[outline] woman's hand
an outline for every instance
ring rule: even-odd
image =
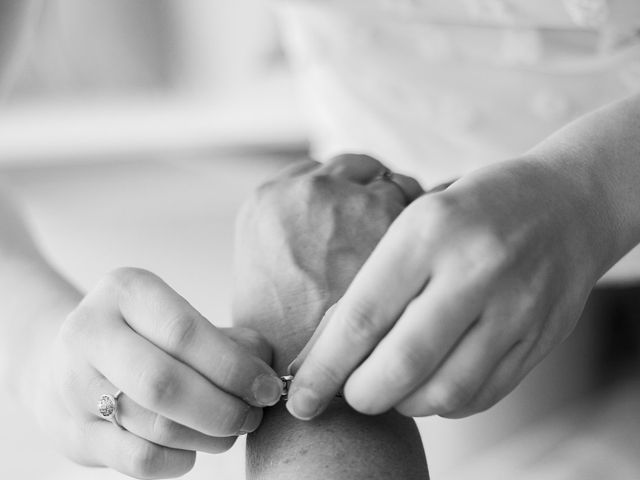
[[[310,419],[319,414],[344,383],[344,395],[351,406],[362,413],[377,414],[393,408],[408,416],[442,415],[460,418],[488,408],[509,393],[542,358],[572,332],[592,287],[607,266],[605,256],[599,253],[605,240],[601,212],[592,207],[599,200],[588,200],[581,190],[538,160],[530,159],[496,165],[466,176],[445,191],[418,199],[399,216],[356,277],[298,371],[290,390],[288,408],[297,418]]]
[[[219,453],[229,449],[239,434],[254,431],[262,420],[262,407],[275,404],[280,398],[282,383],[270,367],[271,347],[256,333],[247,329],[218,329],[159,278],[148,272],[135,269],[120,269],[109,275],[86,297],[62,325],[44,369],[38,403],[41,423],[69,457],[81,464],[111,467],[132,476],[142,478],[165,478],[183,475],[193,467],[196,451]],[[97,404],[102,394],[115,394],[119,389],[123,392],[118,401],[117,419],[123,430],[99,417]]]

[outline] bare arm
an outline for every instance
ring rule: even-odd
[[[80,292],[67,281],[63,276],[53,269],[39,251],[23,219],[19,208],[5,191],[0,191],[0,292],[3,292],[0,304],[0,365],[4,367],[0,373],[2,384],[8,385],[10,394],[15,394],[23,404],[28,405],[34,400],[31,388],[25,388],[29,383],[33,383],[38,373],[37,364],[40,357],[45,354],[65,317],[75,306],[81,298]]]
[[[241,215],[237,234],[236,269],[237,290],[234,305],[234,318],[238,325],[251,327],[261,332],[275,347],[275,370],[282,374],[312,335],[326,310],[339,299],[357,271],[403,206],[396,189],[383,185],[367,186],[343,177],[340,160],[321,168],[310,163],[299,173],[286,173],[278,180],[260,190]],[[426,479],[428,472],[420,437],[413,420],[392,412],[373,417],[359,414],[352,410],[343,399],[336,398],[322,416],[309,423],[292,418],[282,403],[266,411],[260,429],[249,436],[247,446],[247,474],[249,479]],[[360,166],[372,178],[382,167],[370,159],[351,158],[343,160]]]

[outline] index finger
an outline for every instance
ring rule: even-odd
[[[407,221],[401,217],[391,227],[353,281],[324,330],[320,335],[300,367],[291,385],[287,407],[292,415],[303,420],[311,419],[322,412],[350,375],[374,348],[391,328],[409,303],[425,286],[429,276],[427,248],[414,236],[407,234]]]
[[[158,277],[149,272],[135,269],[124,269],[115,273],[115,288],[106,290],[115,297],[122,315],[131,328],[168,354],[189,366],[225,392],[241,398],[251,405],[262,407],[275,404],[281,397],[282,383],[277,375],[265,361],[252,354],[244,347],[215,327],[182,297]],[[245,336],[251,332],[245,331]]]

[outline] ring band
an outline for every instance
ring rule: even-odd
[[[373,178],[372,182],[379,181],[386,182],[396,187],[401,194],[403,198],[406,205],[410,204],[412,200],[408,193],[406,192],[404,188],[399,182],[395,180],[395,174],[390,170],[386,169]]]
[[[294,375],[287,373],[289,374],[279,377],[283,384],[282,399],[286,402],[288,401],[288,397],[291,384],[294,379]],[[335,396],[338,398],[343,398],[343,393],[342,389],[337,392]]]
[[[123,428],[119,422],[117,417],[118,411],[118,400],[123,391],[119,390],[113,395],[109,394],[105,394],[101,395],[97,405],[98,413],[101,418],[109,421],[121,429]]]

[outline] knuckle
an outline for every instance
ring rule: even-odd
[[[456,197],[442,192],[442,193],[425,196],[419,199],[411,205],[411,211],[415,218],[416,215],[422,219],[426,218],[435,221],[445,221],[453,217],[460,208],[460,204]]]
[[[198,333],[198,329],[199,321],[192,315],[185,313],[181,313],[166,321],[164,328],[164,336],[167,350],[171,352],[181,352],[186,350],[192,344]]]
[[[319,384],[324,384],[325,380],[330,385],[337,387],[341,387],[346,379],[346,374],[342,373],[330,364],[324,362],[316,359],[309,358],[305,361],[310,364],[314,372],[315,377],[318,381]]]
[[[500,401],[509,391],[505,386],[497,385],[491,385],[491,384],[484,387],[482,392],[472,401],[468,408],[468,415],[479,413],[488,410]]]
[[[392,226],[393,230],[398,230],[400,235],[405,235],[411,231],[411,238],[415,239],[415,243],[427,251],[430,251],[439,237],[449,228],[452,215],[453,206],[451,202],[437,195],[431,195],[420,198],[407,207]]]
[[[304,201],[309,202],[319,197],[323,197],[332,192],[335,181],[330,175],[317,173],[315,174],[302,176],[295,182],[294,194],[296,197],[304,199]]]
[[[508,269],[514,259],[514,252],[508,241],[491,226],[483,225],[471,225],[465,235],[457,235],[461,242],[454,242],[446,258],[451,264],[457,266],[460,271],[464,271],[466,276],[471,279],[494,280]]]
[[[346,335],[357,343],[368,343],[372,341],[378,340],[380,333],[381,326],[375,308],[373,307],[374,303],[370,301],[363,301],[344,310],[343,322]]]
[[[165,445],[169,445],[174,443],[182,437],[185,429],[186,428],[161,415],[156,414],[151,428],[151,433],[153,437],[154,443]]]
[[[139,374],[138,383],[149,405],[169,405],[177,399],[181,388],[180,377],[174,368],[158,365],[152,365],[142,369]]]
[[[439,384],[432,386],[428,393],[427,398],[429,404],[438,414],[454,412],[467,404],[471,398],[472,394],[466,386],[459,383],[449,383],[447,384]]]
[[[486,226],[483,228],[477,228],[474,237],[474,241],[472,244],[472,252],[473,263],[478,267],[481,272],[488,270],[492,271],[501,269],[506,265],[510,264],[513,256],[512,249],[508,241],[505,236],[492,227]]]
[[[63,343],[71,348],[76,347],[80,344],[82,339],[86,338],[91,316],[89,308],[81,304],[68,315],[62,324],[58,334]]]
[[[166,451],[161,447],[145,441],[135,448],[131,450],[131,455],[129,461],[129,470],[133,476],[144,479],[155,478],[161,475],[166,466]]]
[[[402,389],[411,387],[425,375],[427,362],[425,354],[416,351],[410,348],[406,348],[398,352],[393,358],[388,360],[385,364],[385,368],[384,375],[388,383]]]

